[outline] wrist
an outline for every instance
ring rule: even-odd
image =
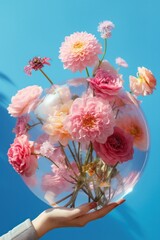
[[[47,233],[50,229],[50,225],[48,216],[45,212],[45,211],[43,212],[37,217],[33,220],[32,221],[33,226],[37,234],[38,238],[40,238]]]

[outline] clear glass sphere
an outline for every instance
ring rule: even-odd
[[[103,158],[103,152],[99,156],[99,151],[95,150],[93,141],[86,142],[75,140],[69,136],[67,141],[65,135],[63,140],[59,134],[68,134],[63,131],[62,126],[65,116],[69,114],[69,110],[74,101],[79,97],[82,97],[82,93],[87,90],[83,86],[73,87],[74,86],[63,85],[55,89],[53,88],[48,91],[30,117],[30,122],[29,139],[37,143],[38,167],[34,175],[27,177],[23,175],[23,179],[32,192],[43,201],[54,207],[59,206],[74,207],[87,202],[94,201],[98,202],[99,207],[107,203],[119,200],[133,190],[134,186],[138,181],[145,166],[147,159],[149,148],[149,137],[147,125],[143,114],[136,99],[131,94],[121,91],[119,95],[112,99],[106,100],[106,104],[110,103],[115,119],[115,127],[121,129],[120,133],[124,132],[126,134],[120,139],[116,137],[110,137],[112,143],[102,143],[104,148],[104,146],[111,147],[111,155],[114,150],[114,165],[111,160],[111,157]],[[133,145],[132,148],[133,153],[130,160],[121,155],[125,154],[128,142],[124,143],[122,146],[124,150],[120,149],[123,142],[123,137],[130,135],[127,141],[131,141]],[[117,155],[121,160],[116,161],[115,154],[115,150]],[[87,97],[91,96],[92,92],[87,92]]]

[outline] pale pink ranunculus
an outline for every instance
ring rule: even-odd
[[[34,85],[33,86],[29,86],[25,88],[18,91],[16,95],[12,97],[11,102],[11,103],[7,109],[10,115],[14,117],[19,117],[23,115],[31,112],[36,106],[38,104],[39,98],[42,92],[42,88],[40,86]]]
[[[69,132],[73,139],[77,141],[82,143],[93,142],[96,140],[98,142],[104,143],[106,141],[107,137],[111,135],[113,133],[113,129],[115,124],[115,121],[112,109],[108,101],[101,98],[95,97],[89,97],[83,96],[85,97],[75,99],[71,107],[69,115],[66,118],[64,122],[64,128]]]
[[[19,136],[27,133],[28,127],[28,125],[27,125],[29,121],[30,117],[27,113],[26,115],[18,117],[15,128],[14,127],[13,132],[17,135],[15,136]]]
[[[93,90],[96,96],[99,96],[105,99],[112,97],[118,94],[119,91],[122,87],[123,82],[120,75],[116,72],[115,74],[115,71],[111,71],[111,69],[107,70],[104,70],[100,68],[96,70],[95,75],[93,78],[88,78],[89,85]]]
[[[37,156],[32,154],[34,142],[28,140],[28,138],[26,135],[22,135],[20,136],[19,136],[14,139],[14,143],[12,144],[11,145],[8,151],[9,164],[10,163],[12,165],[16,172],[20,173],[18,174],[24,175],[28,177],[34,174],[36,170],[38,165],[37,160]]]
[[[69,69],[73,72],[85,70],[84,69],[89,66],[93,66],[98,59],[98,54],[101,54],[101,46],[98,42],[94,35],[90,34],[86,32],[76,32],[66,37],[60,48],[60,53],[59,57],[63,63],[65,69]]]
[[[153,93],[154,88],[155,90],[156,84],[156,80],[154,76],[150,70],[144,67],[139,67],[138,70],[138,77],[130,76],[130,88],[131,90],[136,96],[141,95],[145,96]]]
[[[147,130],[146,125],[142,116],[140,112],[137,110],[133,108],[128,111],[128,108],[124,108],[122,109],[121,110],[122,114],[119,114],[116,120],[116,125],[122,129],[127,133],[133,136],[133,140],[134,146],[143,151],[146,151],[148,148],[148,134]]]
[[[129,134],[125,132],[121,129],[117,127],[114,128],[114,133],[110,136],[108,137],[106,142],[103,144],[96,142],[98,141],[94,142],[93,146],[98,156],[107,164],[111,166],[113,166],[116,164],[125,162],[132,159],[133,157],[134,150],[133,149],[133,137]]]

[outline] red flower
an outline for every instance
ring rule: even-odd
[[[34,70],[36,71],[44,67],[45,63],[46,65],[50,65],[50,63],[48,61],[51,59],[46,57],[43,58],[39,57],[35,57],[31,60],[30,60],[28,65],[24,67],[24,70],[27,75],[31,75],[33,69]]]
[[[117,127],[114,128],[114,133],[110,136],[108,137],[106,142],[103,144],[96,142],[94,144],[94,148],[99,157],[107,164],[111,166],[113,166],[118,163],[122,163],[126,161],[131,160],[133,157],[134,150],[133,149],[133,138],[130,134],[126,133],[121,129]]]

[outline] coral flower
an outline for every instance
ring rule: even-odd
[[[100,23],[98,27],[98,32],[100,32],[101,36],[103,39],[110,38],[111,37],[111,33],[113,29],[115,26],[111,21],[104,21]]]
[[[33,69],[34,70],[36,71],[44,67],[45,63],[46,65],[50,65],[50,63],[48,61],[51,59],[46,57],[43,58],[39,57],[35,57],[31,60],[30,60],[28,65],[24,67],[24,70],[27,75],[31,75]]]
[[[139,149],[143,151],[146,151],[148,148],[148,140],[147,142],[148,136],[146,135],[148,135],[144,121],[139,111],[136,114],[135,110],[133,111],[131,110],[129,114],[128,109],[125,109],[127,110],[123,112],[121,116],[121,113],[117,119],[116,124],[116,125],[125,131],[133,136],[134,145]]]
[[[144,67],[139,67],[138,70],[138,77],[130,76],[130,88],[131,90],[136,96],[141,95],[145,96],[151,94],[155,88],[156,84],[156,80],[154,76],[151,71]]]
[[[60,48],[60,53],[59,57],[63,63],[65,69],[69,69],[74,72],[83,70],[87,67],[89,66],[93,66],[98,60],[98,56],[101,52],[101,46],[98,42],[96,38],[91,34],[86,33],[88,32],[76,32],[65,38],[65,40],[62,44]]]
[[[10,115],[14,117],[19,117],[27,113],[29,113],[33,110],[34,110],[38,103],[39,99],[39,98],[43,90],[42,89],[42,88],[36,85],[32,86],[29,86],[25,88],[18,91],[16,95],[12,97],[11,102],[11,103],[7,109]]]
[[[106,142],[103,144],[96,142],[93,145],[96,152],[101,159],[107,164],[111,166],[113,166],[118,163],[122,163],[132,159],[133,157],[134,150],[133,149],[133,137],[129,134],[125,132],[121,129],[117,127],[114,128],[114,133],[110,136],[108,137]]]
[[[90,142],[90,141],[94,142],[95,140],[98,142],[104,143],[109,135],[112,135],[115,122],[113,112],[109,103],[101,98],[95,97],[83,97],[81,98],[76,98],[71,107],[69,115],[66,118],[64,122],[64,126],[66,130],[70,133],[73,139],[78,141],[82,143]]]

